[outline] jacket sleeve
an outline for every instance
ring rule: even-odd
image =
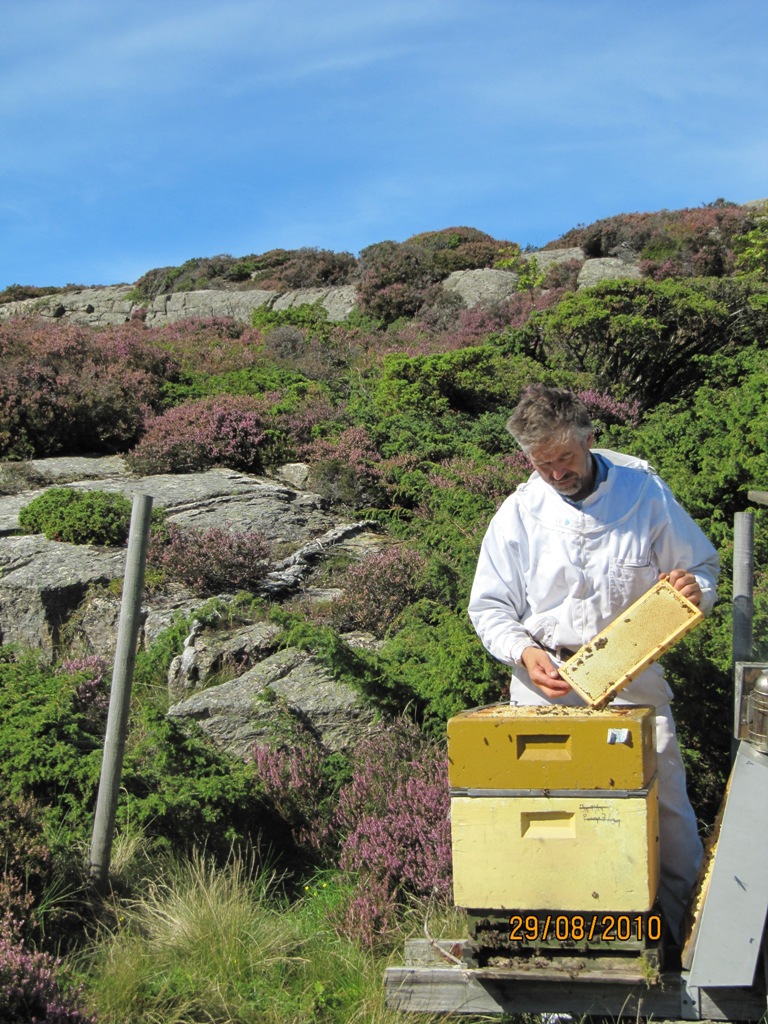
[[[509,665],[520,664],[520,658],[525,647],[537,645],[522,623],[527,605],[525,586],[521,568],[523,553],[519,545],[525,543],[524,538],[512,542],[504,525],[508,518],[509,506],[506,502],[493,519],[483,540],[471,592],[468,610],[470,619],[483,644],[490,654],[501,662]]]
[[[683,569],[694,574],[702,591],[700,607],[705,616],[710,613],[717,599],[716,584],[720,568],[718,553],[703,532],[689,515],[679,504],[664,481],[656,476],[662,505],[662,513],[659,519],[661,526],[653,544],[658,564],[663,572],[670,572],[675,569]]]

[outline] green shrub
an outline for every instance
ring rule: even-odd
[[[300,397],[311,387],[305,376],[294,369],[279,367],[270,362],[264,364],[214,373],[206,371],[190,370],[180,374],[178,380],[167,382],[162,386],[161,401],[165,409],[224,394],[261,397],[276,393]]]
[[[279,327],[291,326],[301,328],[320,335],[326,335],[332,326],[327,311],[320,301],[311,304],[307,303],[281,310],[274,310],[264,306],[254,309],[251,322],[253,326],[264,333]]]
[[[254,768],[237,758],[219,751],[198,729],[181,725],[150,704],[146,703],[137,710],[126,751],[122,780],[122,795],[117,814],[118,825],[142,828],[155,843],[174,850],[189,850],[197,846],[224,862],[233,846],[256,846],[260,835],[268,836],[276,855],[290,840],[280,823],[271,816],[256,788]]]
[[[233,843],[254,844],[262,828],[278,848],[282,836],[270,831],[269,815],[255,789],[253,768],[220,752],[195,729],[184,729],[151,704],[146,694],[133,710],[125,754],[117,819],[119,827],[142,828],[150,839],[171,849],[189,849],[197,842],[211,854],[225,859]],[[0,790],[10,801],[35,801],[42,821],[61,846],[89,840],[103,752],[103,732],[82,702],[82,676],[59,673],[41,664],[33,653],[17,655],[7,648],[0,648]]]
[[[119,546],[125,543],[129,531],[131,512],[131,502],[122,495],[99,491],[80,492],[66,487],[55,487],[46,491],[21,509],[19,515],[19,528],[21,532],[29,534],[43,533],[48,539],[72,543]]]
[[[535,353],[548,367],[592,374],[593,386],[618,396],[636,398],[646,407],[691,394],[705,376],[710,355],[730,347],[734,349],[765,338],[767,324],[765,312],[753,299],[754,287],[735,280],[666,281],[606,281],[576,293],[567,293],[555,308],[533,314],[527,324],[511,334],[518,347]]]
[[[35,800],[44,816],[68,823],[67,830],[83,828],[85,811],[91,807],[95,796],[101,757],[101,738],[94,733],[92,723],[85,712],[79,712],[76,707],[77,679],[67,675],[56,675],[53,669],[43,666],[34,653],[17,654],[8,648],[0,648],[0,790],[11,800]]]
[[[765,281],[768,277],[768,202],[763,209],[755,226],[745,234],[737,237],[734,241],[734,248],[736,255],[736,266],[741,274],[754,274],[756,278]]]
[[[444,736],[447,719],[465,709],[502,700],[508,693],[509,669],[490,658],[480,644],[465,613],[453,611],[431,600],[421,599],[402,612],[399,631],[387,641],[377,660],[385,688],[390,689],[403,711],[409,705],[415,709],[424,729],[437,737]]]
[[[765,488],[768,478],[768,372],[765,368],[765,353],[761,347],[728,358],[728,369],[722,366],[710,385],[699,388],[687,403],[663,403],[651,411],[637,430],[617,430],[613,435],[617,446],[648,459],[673,489],[676,496],[716,545],[720,546],[731,538],[734,513],[750,508],[748,490]]]

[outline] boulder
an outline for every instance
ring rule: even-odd
[[[538,250],[532,253],[523,253],[522,256],[524,260],[534,256],[540,270],[544,271],[548,270],[551,266],[566,262],[577,261],[583,263],[585,260],[585,255],[581,247],[571,247],[560,249],[552,249]]]
[[[306,488],[309,480],[310,468],[306,463],[287,463],[275,469],[271,475],[292,487],[301,490]]]
[[[610,257],[587,260],[582,267],[577,280],[578,289],[591,286],[605,280],[632,279],[639,279],[643,276],[637,265],[619,258]]]
[[[39,650],[46,659],[54,658],[63,640],[70,617],[83,600],[90,587],[108,582],[124,575],[125,551],[121,550],[51,542],[40,536],[4,537],[0,543],[0,644],[14,643]]]
[[[177,720],[194,722],[220,748],[237,757],[250,759],[254,744],[272,744],[283,728],[286,713],[305,728],[315,740],[331,751],[343,751],[351,748],[365,734],[373,731],[377,718],[374,709],[368,706],[360,694],[350,686],[334,679],[330,671],[310,654],[288,647],[269,656],[237,678],[194,694],[169,708],[168,716]]]
[[[453,271],[443,282],[443,286],[447,291],[457,293],[469,308],[476,306],[498,302],[509,298],[518,291],[518,275],[511,271],[491,269]]]

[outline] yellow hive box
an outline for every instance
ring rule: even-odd
[[[453,796],[451,801],[454,901],[457,906],[472,909],[644,912],[651,909],[657,894],[659,873],[658,814],[657,782],[655,778],[649,790],[632,797],[585,795],[562,797],[489,797]]]
[[[494,705],[462,712],[448,721],[449,782],[452,788],[511,790],[579,790],[583,789],[628,790],[646,788],[656,771],[655,733],[655,708],[628,705],[601,710],[574,707]]]
[[[560,673],[591,707],[601,707],[703,619],[703,613],[665,580],[654,586],[608,627],[582,648],[559,668]]]

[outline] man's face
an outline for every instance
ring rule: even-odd
[[[528,454],[534,467],[544,481],[551,486],[560,494],[575,500],[581,500],[591,493],[594,482],[594,469],[590,449],[595,437],[591,435],[583,442],[571,436],[543,443],[532,448]]]

